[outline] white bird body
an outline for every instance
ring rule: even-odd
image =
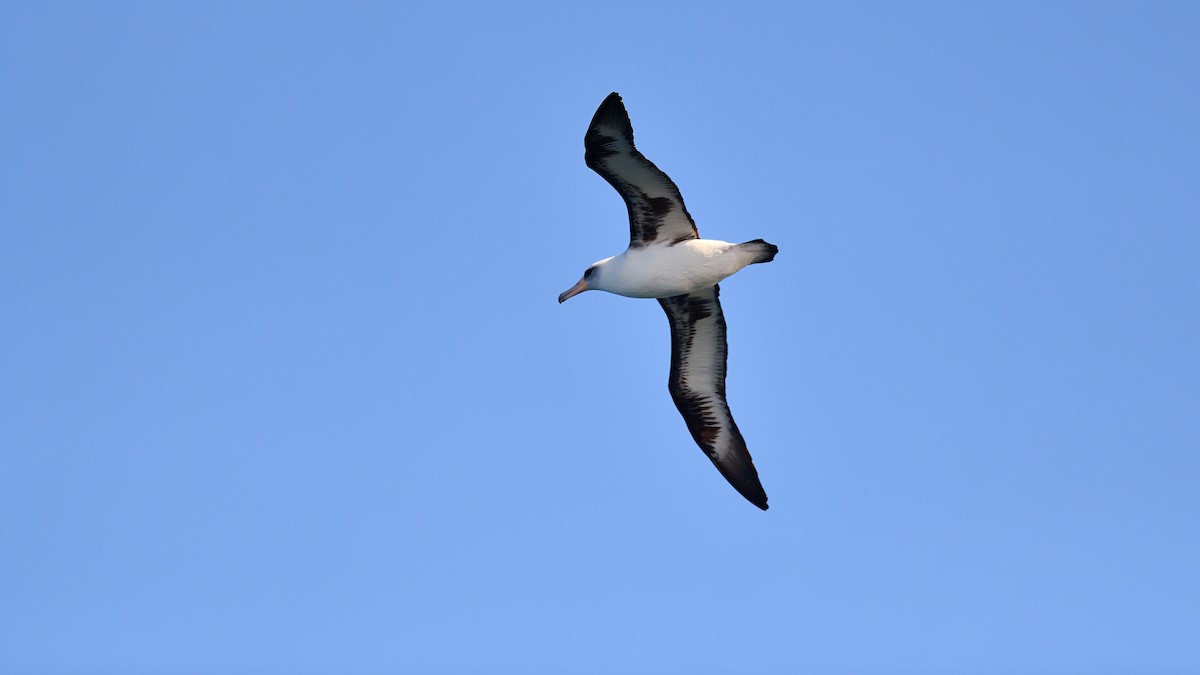
[[[761,254],[739,245],[717,240],[693,239],[670,246],[647,246],[629,249],[616,256],[594,263],[595,271],[588,279],[588,288],[635,298],[666,298],[707,289],[756,261]]]

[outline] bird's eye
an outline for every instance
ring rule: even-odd
[[[595,267],[591,268],[588,268],[583,275],[585,279],[589,278],[594,271]]]

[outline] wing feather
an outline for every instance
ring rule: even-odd
[[[655,244],[669,245],[698,237],[698,232],[675,183],[637,150],[634,144],[632,127],[626,110],[619,95],[615,92],[607,97],[597,110],[585,136],[585,162],[616,189],[626,203],[630,224],[630,248]]]
[[[726,399],[725,383],[728,352],[725,321],[719,300],[719,287],[714,285],[711,289],[658,300],[667,314],[671,329],[672,353],[668,388],[695,441],[733,487],[753,504],[763,510],[767,509],[767,498],[744,440],[733,418]]]

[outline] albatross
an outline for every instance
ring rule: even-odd
[[[626,251],[590,265],[577,283],[558,297],[559,304],[587,290],[600,290],[632,298],[657,298],[669,320],[672,349],[668,389],[694,440],[730,484],[752,504],[766,511],[767,497],[745,443],[726,401],[727,328],[719,299],[719,282],[751,264],[771,262],[779,248],[760,239],[738,244],[699,238],[697,228],[674,181],[636,149],[629,116],[619,94],[613,91],[599,106],[585,134],[585,163],[617,190],[627,206],[631,239]]]

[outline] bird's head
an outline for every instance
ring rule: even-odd
[[[586,269],[581,279],[573,286],[559,296],[558,301],[561,303],[570,298],[578,294],[588,290],[604,290],[604,266],[613,258],[609,258],[593,264]]]

